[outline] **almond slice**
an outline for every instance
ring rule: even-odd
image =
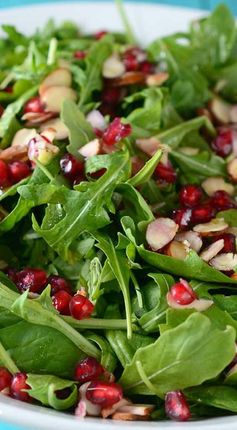
[[[149,87],[154,86],[160,86],[169,79],[169,74],[165,72],[155,73],[157,74],[148,75],[146,78],[146,83]]]
[[[110,407],[104,408],[102,409],[101,414],[103,418],[107,418],[111,415],[115,413],[119,408],[126,405],[130,405],[132,403],[128,400],[123,398],[121,400]]]
[[[198,154],[199,153],[199,149],[198,148],[190,147],[181,147],[180,146],[179,151],[182,153],[186,155],[193,156]]]
[[[117,55],[112,55],[104,62],[102,71],[102,75],[104,78],[111,79],[117,78],[123,75],[125,72],[126,71],[124,63],[121,61]]]
[[[213,305],[213,301],[212,300],[204,299],[197,299],[192,302],[192,303],[185,305],[181,305],[174,301],[170,293],[168,291],[167,296],[167,302],[170,307],[174,309],[195,309],[200,312],[207,310],[207,309]]]
[[[73,89],[63,86],[52,86],[47,88],[46,88],[41,97],[42,102],[45,104],[47,110],[51,112],[53,112],[60,113],[63,101],[67,99],[69,100],[76,101],[77,98],[76,93]]]
[[[136,72],[127,72],[125,73],[120,77],[113,79],[108,80],[108,82],[111,86],[118,87],[126,86],[130,85],[141,84],[145,83],[145,81],[146,77],[144,73],[138,71]]]
[[[231,105],[225,102],[225,101],[218,97],[215,97],[210,103],[210,109],[215,118],[219,123],[224,124],[229,124],[231,121],[230,110],[231,112]]]
[[[99,154],[101,150],[101,146],[100,141],[99,139],[93,139],[95,140],[91,141],[80,148],[78,151],[83,157],[88,158]]]
[[[0,151],[0,159],[6,162],[17,161],[21,160],[22,161],[27,160],[28,158],[28,150],[27,146],[19,145],[15,145]]]
[[[21,119],[24,121],[27,121],[26,125],[28,126],[40,124],[50,119],[55,116],[55,113],[51,112],[47,112],[38,114],[39,113],[33,113],[29,112],[29,113],[24,114]]]
[[[175,236],[175,240],[179,242],[188,242],[189,245],[191,249],[198,253],[202,247],[203,242],[201,238],[197,232],[192,231],[189,231],[185,232],[179,233]]]
[[[224,254],[220,254],[213,258],[209,263],[216,269],[222,271],[228,271],[235,270],[235,267],[237,267],[237,254],[229,253],[222,253]]]
[[[226,192],[230,195],[233,195],[234,193],[234,187],[232,184],[228,183],[221,177],[211,177],[207,179],[202,183],[202,187],[207,195],[210,196],[211,196],[217,191],[222,190]]]
[[[233,105],[232,107],[231,105],[230,112],[230,117],[231,123],[236,124],[237,122],[237,105]]]
[[[55,118],[51,120],[46,122],[40,126],[40,131],[42,132],[47,129],[49,128],[53,128],[55,131],[56,132],[55,139],[59,140],[63,140],[69,137],[69,131],[66,125],[62,122],[60,118]]]
[[[149,224],[147,228],[146,235],[146,239],[148,244],[154,252],[162,248],[172,241],[176,234],[179,227],[172,219],[168,218],[159,218]]]
[[[196,225],[193,229],[194,231],[199,233],[203,236],[207,236],[213,234],[211,233],[221,232],[227,229],[228,228],[228,224],[225,222],[223,218],[214,218],[216,219],[212,219],[210,222]]]
[[[230,175],[232,180],[235,182],[237,182],[237,158],[234,158],[234,159],[230,161],[227,165],[227,170],[229,174]]]
[[[177,240],[173,240],[170,244],[167,245],[166,252],[165,251],[166,255],[167,255],[180,260],[184,260],[187,256],[189,252],[189,248],[188,243],[176,241]]]
[[[28,143],[32,138],[36,136],[37,132],[36,133],[36,129],[32,129],[24,128],[16,132],[12,141],[11,146],[18,146],[27,147]]]
[[[149,418],[146,416],[137,415],[133,414],[124,412],[116,412],[112,415],[112,419],[114,420],[129,421],[145,421]]]
[[[72,76],[70,70],[68,70],[68,68],[63,67],[57,69],[52,72],[44,79],[39,88],[39,93],[41,97],[43,93],[46,89],[46,88],[54,86],[71,87],[72,81]]]
[[[224,246],[224,241],[225,240],[221,239],[213,243],[205,249],[204,249],[200,255],[200,259],[201,257],[204,261],[208,262],[212,259],[221,251]]]
[[[125,405],[121,405],[117,410],[118,412],[129,413],[140,416],[149,416],[153,410],[154,410],[155,406],[150,404],[127,404]]]
[[[86,119],[91,125],[94,129],[103,130],[107,127],[107,125],[104,117],[99,110],[93,110],[87,114]]]
[[[162,144],[161,143],[157,138],[153,137],[152,138],[144,139],[137,139],[135,143],[138,148],[145,153],[150,156],[152,156],[156,153],[158,149],[163,148]]]

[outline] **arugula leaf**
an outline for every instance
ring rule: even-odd
[[[213,326],[208,318],[198,313],[195,313],[188,317],[186,321],[177,327],[162,334],[156,342],[145,348],[141,348],[136,352],[130,365],[126,366],[120,381],[125,391],[134,394],[156,394],[162,398],[168,391],[178,390],[198,385],[219,375],[222,370],[228,365],[235,354],[235,332],[233,328],[228,327],[224,330],[220,330]],[[147,386],[145,380],[142,380],[137,367],[137,362],[140,362],[147,379],[154,389],[151,393],[151,386]]]
[[[128,183],[134,187],[136,187],[142,184],[143,184],[149,180],[153,174],[160,160],[162,155],[162,151],[158,150],[153,156],[153,157],[149,159],[139,172],[134,176],[128,180]]]
[[[67,147],[68,152],[75,156],[77,158],[81,158],[81,157],[78,151],[80,147],[84,145],[95,138],[93,130],[89,122],[87,122],[83,113],[79,110],[77,106],[73,101],[69,100],[64,100],[61,113],[61,118],[64,124],[68,127],[69,131],[69,144]]]
[[[206,152],[208,151],[203,151],[196,155],[192,156],[185,154],[179,151],[172,150],[170,153],[171,158],[175,160],[179,167],[181,171],[185,174],[191,173],[197,177],[197,175],[203,177],[207,177],[220,176],[227,177],[226,164],[223,158],[219,157],[212,153]]]

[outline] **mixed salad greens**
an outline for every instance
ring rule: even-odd
[[[75,413],[78,417],[95,416],[124,420],[170,419],[183,420],[237,413],[237,364],[236,343],[237,321],[237,187],[237,33],[235,20],[226,6],[221,5],[208,17],[192,23],[189,32],[175,34],[155,41],[145,48],[138,44],[126,19],[123,7],[118,3],[126,30],[124,34],[101,32],[86,35],[73,23],[67,22],[58,27],[51,21],[31,37],[21,34],[11,25],[2,26],[5,36],[1,39],[0,78],[0,175],[1,199],[0,214],[0,391],[16,399]]]

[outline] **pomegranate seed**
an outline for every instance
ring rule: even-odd
[[[13,93],[13,87],[12,86],[8,86],[3,90],[6,92],[10,94]]]
[[[190,209],[185,209],[181,208],[183,209],[178,209],[174,210],[172,214],[172,219],[176,222],[174,223],[178,224],[181,229],[183,229],[187,228],[191,220],[192,212]]]
[[[12,379],[12,376],[10,372],[5,368],[4,367],[0,367],[0,392],[5,389],[10,387]]]
[[[43,105],[39,96],[31,98],[27,101],[24,107],[24,113],[45,113],[44,105]]]
[[[99,40],[103,37],[108,34],[108,32],[104,30],[103,30],[96,32],[94,35],[95,39],[98,40]]]
[[[7,164],[2,160],[0,160],[0,188],[3,188],[9,186],[11,183],[10,170]]]
[[[27,381],[27,377],[26,373],[18,372],[13,377],[11,384],[10,391],[11,397],[18,400],[26,402],[31,402],[31,398],[28,393],[24,391],[30,389],[31,387],[27,384],[26,379]]]
[[[219,132],[217,136],[212,143],[211,146],[214,152],[218,155],[225,158],[226,157],[231,153],[232,149],[232,133],[231,129],[223,128],[218,130],[220,131]]]
[[[11,281],[16,284],[17,280],[17,270],[15,268],[9,267],[4,270],[4,271]]]
[[[120,118],[118,117],[113,120],[113,121],[104,132],[103,137],[104,142],[108,145],[112,145],[116,143],[130,135],[132,131],[131,125],[129,124],[124,124],[122,123]]]
[[[187,305],[193,302],[193,301],[197,299],[197,297],[195,293],[190,286],[186,280],[180,279],[180,282],[175,283],[171,288],[170,293],[172,297],[175,302],[181,305]]]
[[[144,73],[146,74],[150,74],[154,73],[155,68],[154,64],[148,61],[143,61],[140,65],[139,70]]]
[[[137,71],[139,67],[139,63],[135,54],[131,52],[126,52],[123,57],[123,61],[126,69],[126,71]]]
[[[86,398],[93,403],[99,405],[103,408],[110,407],[121,400],[123,396],[123,394],[121,386],[115,383],[111,383],[100,381],[95,381],[91,382],[87,389],[86,394]]]
[[[179,198],[181,205],[192,208],[200,203],[202,195],[202,191],[200,187],[195,185],[186,185],[182,187],[179,194]]]
[[[80,382],[81,383],[89,382],[98,378],[104,373],[104,369],[101,365],[95,358],[91,357],[88,357],[78,363],[75,370],[75,380]]]
[[[31,174],[31,170],[28,164],[24,162],[20,161],[16,161],[8,164],[11,176],[12,179],[14,183],[17,183],[23,179],[27,177]]]
[[[214,217],[216,212],[214,207],[209,204],[204,204],[206,205],[202,205],[195,207],[197,208],[193,208],[192,212],[191,221],[195,224],[208,222]]]
[[[51,275],[48,277],[47,284],[48,282],[51,286],[51,294],[52,296],[56,294],[59,291],[63,290],[70,294],[72,293],[71,287],[68,281],[65,279],[59,276],[55,275]]]
[[[235,207],[235,205],[231,198],[231,197],[228,193],[223,190],[219,190],[214,193],[210,200],[210,204],[218,211],[225,210]]]
[[[211,239],[212,243],[222,239],[224,240],[224,246],[221,251],[221,253],[236,253],[236,238],[234,234],[228,233],[222,233],[224,234],[217,235],[212,237]]]
[[[157,166],[155,170],[155,174],[158,179],[164,181],[168,183],[175,183],[177,178],[177,175],[175,170],[170,162],[167,163],[169,164],[159,163]]]
[[[116,105],[117,104],[122,100],[124,93],[123,89],[116,87],[105,87],[102,93],[101,98],[103,103],[114,104]]]
[[[68,179],[73,182],[76,179],[81,176],[84,170],[84,163],[78,160],[70,154],[66,153],[61,159],[60,161],[60,165],[63,175]]]
[[[53,299],[53,304],[56,309],[60,314],[65,315],[70,315],[70,312],[69,305],[72,298],[72,297],[68,292],[63,290],[58,290],[54,295],[52,301]]]
[[[166,414],[170,419],[180,421],[185,421],[191,418],[191,415],[189,405],[188,405],[185,397],[181,391],[171,391],[166,394],[165,399],[165,408]]]
[[[80,320],[82,319],[89,318],[91,315],[94,309],[94,305],[92,304],[88,298],[80,294],[76,294],[76,295],[72,297],[71,301],[69,306],[71,315],[76,319]]]
[[[17,273],[16,278],[16,285],[20,292],[25,292],[23,291],[28,290],[31,292],[35,293],[39,293],[44,289],[47,284],[47,276],[45,272],[43,270],[35,268],[27,268]]]
[[[84,59],[86,56],[87,55],[85,51],[79,50],[78,50],[74,52],[74,58],[80,60]]]

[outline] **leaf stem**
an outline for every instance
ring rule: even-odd
[[[45,166],[38,160],[34,158],[33,159],[32,161],[37,165],[46,176],[50,181],[53,181],[55,179]]]
[[[99,319],[93,318],[81,320],[77,320],[69,316],[62,316],[61,318],[71,326],[77,329],[81,329],[108,330],[126,330],[127,326],[127,324],[126,319]]]
[[[0,343],[0,361],[2,365],[6,368],[7,368],[10,373],[14,374],[18,372],[20,371],[14,362],[11,358],[8,352],[6,351],[1,342]]]
[[[115,0],[115,2],[124,27],[127,35],[127,40],[129,44],[134,45],[136,44],[136,39],[134,35],[134,33],[131,26],[126,14],[124,6],[122,0]]]
[[[47,61],[47,65],[49,65],[49,66],[54,64],[56,59],[56,55],[58,42],[56,38],[53,38],[50,40],[49,47]]]
[[[140,361],[136,361],[136,367],[139,374],[143,382],[151,392],[153,394],[157,394],[154,385],[151,383],[144,370],[141,362]]]

